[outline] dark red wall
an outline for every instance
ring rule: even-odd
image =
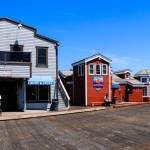
[[[132,94],[129,95],[129,102],[142,102],[143,100],[143,89],[141,86],[140,88],[132,87]]]
[[[74,105],[78,105],[85,106],[85,75],[83,76],[78,76],[78,66],[74,66],[76,67],[73,67],[74,83],[73,87],[74,85],[74,96],[73,103]]]

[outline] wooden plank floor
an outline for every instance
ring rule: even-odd
[[[149,104],[145,105],[135,106],[116,109],[107,109],[103,111],[99,111],[66,115],[48,117],[27,119],[18,120],[2,121],[0,123],[0,150],[63,150],[150,150],[150,105]]]

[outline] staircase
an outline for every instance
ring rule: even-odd
[[[58,97],[59,101],[58,110],[66,110],[70,109],[70,98],[60,78],[59,80],[60,82],[58,84]]]

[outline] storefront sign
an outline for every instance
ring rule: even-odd
[[[103,76],[94,76],[93,79],[93,87],[96,88],[100,89],[104,87]]]
[[[28,85],[54,85],[55,84],[53,80],[50,76],[34,76],[28,80]]]
[[[12,77],[12,69],[2,68],[0,68],[0,77]]]

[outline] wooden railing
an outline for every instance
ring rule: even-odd
[[[67,107],[71,108],[70,107],[70,98],[62,82],[60,78],[59,79],[58,88],[61,94],[62,98],[63,99],[66,106]]]
[[[31,52],[14,52],[0,51],[0,62],[21,62],[19,63],[23,62],[28,63],[26,62],[31,62]]]

